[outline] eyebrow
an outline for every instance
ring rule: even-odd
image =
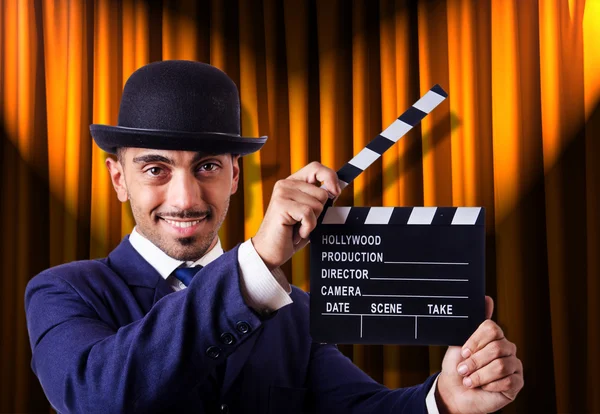
[[[166,157],[156,154],[149,154],[147,155],[143,155],[133,158],[133,162],[137,164],[141,163],[145,163],[160,162],[171,165],[174,165],[174,161]]]
[[[173,160],[164,156],[156,154],[148,154],[146,155],[142,155],[134,158],[133,162],[137,164],[159,162],[164,163],[170,165],[174,165],[175,163]],[[202,159],[211,156],[211,154],[204,153],[200,152],[197,152],[192,159],[192,163],[196,163]]]
[[[212,156],[212,155],[207,153],[197,152],[194,156],[192,160],[192,163],[196,163],[205,158]]]

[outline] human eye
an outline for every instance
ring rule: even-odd
[[[205,162],[201,164],[200,164],[198,168],[199,173],[200,172],[214,172],[218,170],[219,166],[216,162]]]
[[[152,166],[144,170],[144,174],[150,177],[155,177],[157,178],[162,176],[166,173],[164,169],[160,167],[156,166]]]

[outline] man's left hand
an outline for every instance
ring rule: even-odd
[[[440,412],[459,413],[486,413],[498,410],[514,400],[524,384],[522,362],[516,357],[516,345],[505,338],[502,329],[490,319],[493,311],[493,300],[486,296],[486,319],[467,341],[463,347],[452,346],[447,349],[442,365],[442,370],[437,383],[436,399]]]

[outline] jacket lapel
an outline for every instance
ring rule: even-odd
[[[108,256],[107,264],[131,287],[140,287],[143,289],[132,289],[138,298],[140,304],[144,304],[144,311],[148,312],[151,307],[160,299],[168,294],[173,292],[169,285],[160,275],[133,247],[129,241],[129,236],[126,236],[121,242]]]
[[[159,279],[155,287],[155,291],[153,300],[152,305],[154,305],[159,300],[163,297],[169,294],[174,292],[173,290],[166,281],[159,275]]]

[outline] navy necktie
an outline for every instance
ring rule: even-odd
[[[192,267],[185,267],[177,268],[174,272],[175,277],[183,283],[187,288],[191,282],[194,275],[204,267],[199,265]]]

